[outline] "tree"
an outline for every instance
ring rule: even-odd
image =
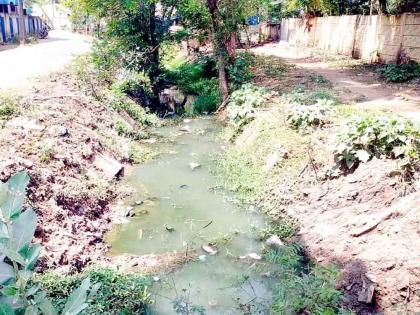
[[[96,58],[97,62],[108,67],[120,68],[135,72],[143,72],[150,81],[151,91],[148,95],[149,105],[153,110],[164,109],[160,103],[160,94],[164,86],[162,81],[160,59],[160,54],[163,44],[168,41],[172,41],[173,37],[169,32],[177,1],[173,0],[81,0],[83,9],[94,18],[105,23],[106,27],[99,30],[97,35]]]
[[[227,101],[229,96],[229,92],[227,72],[227,57],[228,53],[227,46],[227,37],[229,32],[221,27],[220,14],[218,4],[218,0],[207,0],[207,3],[211,19],[212,31],[213,36],[214,50],[217,60],[218,64],[219,78],[219,85],[222,97],[222,107]]]

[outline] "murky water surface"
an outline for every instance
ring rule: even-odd
[[[216,137],[221,128],[215,120],[209,118],[188,121],[179,126],[162,127],[156,131],[171,142],[152,144],[167,152],[157,159],[137,167],[127,180],[139,193],[133,200],[127,200],[127,205],[140,201],[134,208],[136,214],[129,223],[117,226],[110,236],[113,254],[144,254],[170,252],[184,252],[191,249],[197,249],[203,253],[198,260],[188,263],[172,274],[159,275],[159,279],[151,289],[156,302],[152,309],[152,314],[177,314],[174,305],[178,307],[179,314],[201,314],[190,309],[203,310],[205,314],[246,314],[246,309],[251,308],[249,314],[263,314],[268,312],[266,308],[270,299],[269,280],[258,266],[258,260],[250,258],[238,259],[249,254],[259,255],[262,245],[256,238],[255,230],[264,227],[264,217],[235,204],[233,196],[217,187],[217,182],[211,171],[213,164],[212,156],[221,150],[221,144],[217,142]],[[201,246],[215,241],[218,245],[218,255],[212,256],[202,250]]]

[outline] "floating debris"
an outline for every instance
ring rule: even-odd
[[[175,228],[166,224],[164,225],[165,229],[169,232],[171,232],[175,231]]]
[[[261,256],[255,253],[250,253],[244,256],[240,256],[239,259],[243,259],[250,258],[254,260],[261,260],[262,258]]]
[[[213,256],[218,254],[218,250],[215,246],[211,245],[203,245],[202,248],[202,250],[208,254]]]
[[[192,171],[193,170],[194,170],[201,167],[201,164],[200,164],[196,162],[193,162],[189,163],[189,165]]]

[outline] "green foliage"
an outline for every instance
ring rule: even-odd
[[[364,117],[349,122],[346,131],[339,135],[338,140],[339,142],[335,151],[335,159],[339,166],[349,170],[356,168],[360,162],[366,162],[373,157],[384,157],[402,160],[402,167],[408,170],[412,170],[415,165],[419,163],[420,155],[420,127],[415,125],[412,121],[399,118],[375,117]]]
[[[335,284],[338,280],[339,274],[338,270],[334,266],[324,267],[316,266],[307,273],[300,273],[296,272],[298,268],[292,265],[290,269],[282,270],[279,283],[275,292],[272,308],[274,314],[299,314],[303,313],[314,314],[337,314],[341,313],[340,302],[343,294],[335,288]],[[284,262],[283,254],[280,256]],[[290,262],[287,264],[290,266]]]
[[[0,95],[0,119],[9,119],[15,115],[18,111],[18,98],[8,95]]]
[[[22,211],[27,186],[29,182],[29,176],[24,172],[20,172],[10,178],[7,183],[0,183],[0,208],[1,212],[0,233],[0,252],[1,256],[0,267],[0,300],[1,310],[6,314],[53,314],[58,314],[51,302],[47,297],[47,293],[36,283],[30,283],[33,276],[32,270],[36,262],[41,249],[40,244],[30,244],[35,232],[37,221],[36,213],[30,208]],[[88,307],[88,303],[94,295],[100,284],[92,285],[88,277],[81,281],[80,286],[69,292],[63,302],[63,315],[74,315],[78,314]]]
[[[288,239],[294,235],[296,235],[295,234],[297,230],[296,224],[290,219],[286,217],[282,217],[280,221],[273,223],[269,224],[260,232],[261,236],[262,239],[266,239],[272,235],[277,235],[280,239],[285,240],[283,239]]]
[[[123,93],[135,97],[140,100],[144,99],[151,96],[153,92],[152,91],[152,87],[149,78],[145,74],[141,72],[137,72],[126,70],[121,70],[117,76],[113,84],[113,89],[118,93]]]
[[[250,82],[253,77],[252,71],[251,73],[250,68],[255,62],[255,56],[247,52],[237,54],[233,64],[232,63],[227,66],[228,73],[229,79],[233,86],[233,90],[240,88],[244,84]]]
[[[167,70],[165,77],[168,82],[177,86],[181,92],[188,96],[194,96],[195,100],[193,106],[193,112],[197,114],[205,112],[209,113],[215,111],[218,107],[221,101],[220,91],[216,77],[217,75],[216,65],[213,58],[206,56],[202,56],[192,62],[186,62],[171,70]]]
[[[332,102],[325,99],[321,99],[323,100],[318,100],[316,104],[312,105],[290,104],[286,112],[286,117],[287,121],[293,128],[298,129],[305,129],[309,127],[318,127],[324,125],[327,121],[328,116],[332,113]]]
[[[156,115],[149,113],[142,107],[133,101],[131,100],[121,93],[115,92],[109,103],[110,107],[120,113],[126,113],[130,117],[140,126],[148,126],[155,125],[158,120]]]
[[[148,133],[140,131],[135,130],[130,126],[123,121],[122,120],[118,120],[115,124],[115,128],[118,134],[118,135],[133,139],[133,140],[137,140],[148,139],[149,137]]]
[[[94,303],[90,303],[85,310],[85,314],[101,314],[108,315],[115,314],[146,314],[147,306],[150,302],[150,294],[147,290],[151,282],[146,278],[134,273],[126,273],[113,270],[114,269],[99,267],[90,267],[82,273],[64,277],[58,274],[52,273],[47,273],[36,276],[35,281],[41,285],[50,297],[54,306],[59,310],[63,310],[66,298],[73,290],[81,284],[84,278],[88,277],[94,282],[102,284],[97,290],[94,299]]]
[[[377,73],[379,73],[386,81],[391,82],[405,82],[416,79],[420,79],[420,64],[415,62],[404,64],[389,64],[384,66],[377,69]]]
[[[310,81],[315,83],[319,85],[325,85],[329,86],[331,85],[331,81],[327,79],[322,75],[310,75],[309,78]]]
[[[157,153],[155,152],[151,149],[144,145],[139,144],[139,143],[134,142],[130,144],[129,153],[129,161],[132,163],[136,164],[140,164],[150,160],[156,157]]]
[[[342,298],[342,292],[335,288],[336,283],[339,279],[340,273],[334,265],[326,266],[308,265],[305,260],[301,248],[296,244],[291,244],[285,245],[276,250],[270,250],[263,255],[267,261],[275,266],[274,273],[277,284],[274,293],[272,305],[272,310],[273,314],[315,314],[322,315],[351,313],[340,308],[340,302]]]
[[[227,111],[229,122],[238,132],[246,125],[254,119],[255,109],[263,105],[268,99],[270,95],[265,89],[257,87],[251,84],[244,84],[242,88],[232,93],[229,99]]]

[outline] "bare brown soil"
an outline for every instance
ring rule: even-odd
[[[103,241],[104,233],[110,228],[115,211],[112,211],[111,203],[118,197],[128,192],[118,182],[118,174],[112,174],[106,165],[97,162],[99,158],[108,160],[118,167],[123,167],[127,165],[129,139],[120,137],[115,130],[114,124],[117,119],[124,119],[115,112],[111,111],[105,102],[99,102],[83,93],[75,86],[72,76],[66,72],[59,72],[36,84],[32,91],[22,97],[18,105],[19,114],[4,122],[0,132],[0,144],[3,149],[0,154],[0,178],[3,182],[16,172],[22,170],[27,171],[30,176],[27,205],[34,208],[38,216],[38,227],[36,231],[36,242],[41,243],[43,247],[38,266],[39,270],[57,268],[64,272],[78,270],[91,261],[103,260],[108,247]]]
[[[298,218],[301,227],[299,235],[311,257],[323,264],[332,262],[337,263],[342,267],[344,275],[341,285],[349,299],[349,305],[359,314],[372,314],[376,308],[388,314],[395,314],[396,310],[410,312],[420,311],[420,266],[419,262],[420,234],[420,195],[418,182],[413,186],[409,186],[394,174],[397,166],[395,161],[375,159],[365,164],[361,164],[353,174],[324,182],[307,189],[303,189],[303,199],[289,210],[290,214]],[[367,291],[370,286],[373,290],[373,295],[366,298]]]

